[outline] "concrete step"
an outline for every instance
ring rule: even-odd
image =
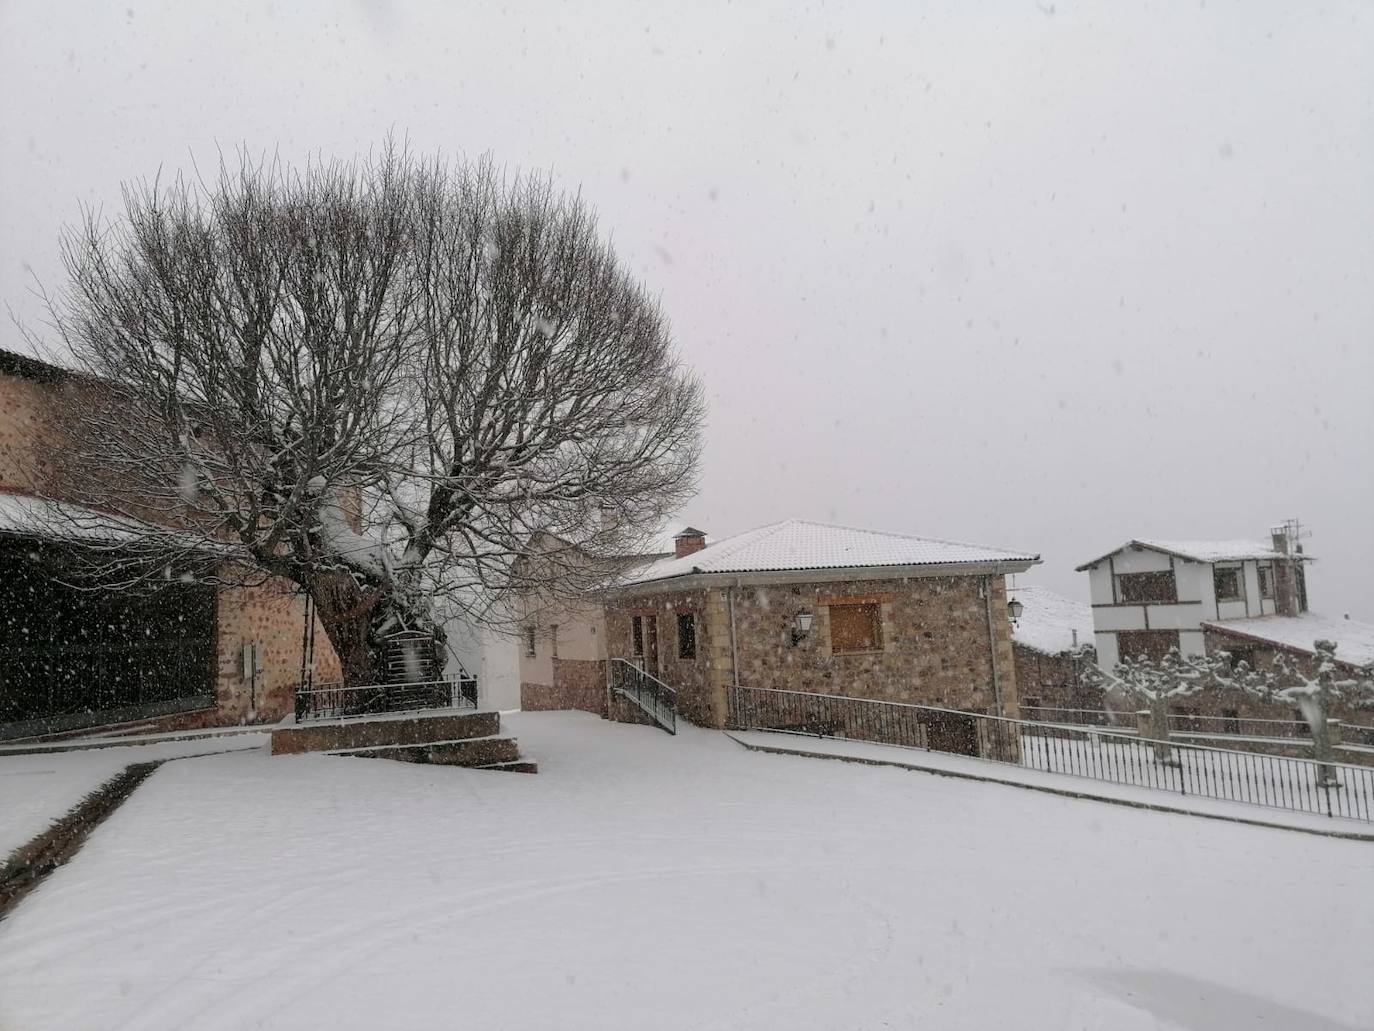
[[[515,761],[486,764],[475,768],[482,770],[534,774],[538,772],[537,762],[527,759],[520,759]]]
[[[500,732],[500,718],[497,712],[442,711],[418,712],[350,717],[333,720],[312,721],[280,726],[272,731],[271,754],[295,754],[307,752],[336,752],[392,746],[429,745],[440,742],[446,743],[469,739],[497,737]]]
[[[324,754],[368,758],[380,758],[406,762],[467,767],[484,767],[520,762],[517,740],[509,737],[491,736],[487,737],[407,745],[390,745],[368,748],[342,749],[329,750]]]

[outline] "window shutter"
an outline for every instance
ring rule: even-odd
[[[873,604],[829,605],[831,649],[834,653],[876,651],[880,649],[880,606]]]

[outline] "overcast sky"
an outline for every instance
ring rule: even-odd
[[[1045,564],[1022,578],[1087,598],[1086,576],[1072,567],[1130,538],[1266,537],[1267,526],[1295,515],[1311,526],[1313,608],[1374,621],[1374,4],[1363,3],[1013,4],[681,5],[671,14],[640,4],[266,3],[73,4],[0,0],[0,298],[26,321],[39,317],[30,274],[57,285],[56,235],[83,202],[117,206],[120,181],[213,161],[218,146],[351,156],[395,130],[415,147],[545,170],[592,201],[623,257],[663,299],[684,357],[709,391],[710,420],[700,495],[685,516],[717,537],[790,516],[1038,550]],[[22,347],[6,324],[0,346]]]

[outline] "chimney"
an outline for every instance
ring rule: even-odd
[[[682,558],[699,551],[706,547],[706,536],[705,532],[689,526],[685,528],[674,537],[674,549],[676,558]]]
[[[1288,549],[1288,537],[1283,527],[1271,528],[1271,542],[1273,550],[1287,555]]]

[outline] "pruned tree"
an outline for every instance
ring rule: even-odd
[[[1356,707],[1374,707],[1374,670],[1366,669],[1353,673],[1342,674],[1342,666],[1336,658],[1337,642],[1319,640],[1314,643],[1314,659],[1304,660],[1283,652],[1276,653],[1270,670],[1246,670],[1244,662],[1233,683],[1261,701],[1296,705],[1310,729],[1315,760],[1319,763],[1319,783],[1324,786],[1339,786],[1332,763],[1336,760],[1330,729],[1330,715],[1333,704],[1344,702]]]
[[[110,224],[91,213],[63,239],[67,287],[49,301],[53,323],[94,386],[68,420],[72,460],[57,494],[91,506],[80,518],[107,539],[89,573],[131,589],[182,569],[226,583],[280,576],[309,592],[350,683],[376,680],[379,642],[393,628],[438,630],[435,599],[474,622],[500,624],[512,594],[536,584],[545,594],[573,596],[603,583],[617,566],[593,558],[630,552],[693,490],[703,406],[699,385],[680,367],[661,308],[621,266],[585,203],[540,178],[503,177],[489,162],[453,165],[417,160],[390,145],[360,163],[313,164],[301,171],[245,159],[208,185],[179,179],[125,188],[123,216]],[[558,545],[527,561],[528,542],[536,532]]]
[[[1094,665],[1088,672],[1095,683],[1126,696],[1133,704],[1146,706],[1149,713],[1149,734],[1154,743],[1154,758],[1161,763],[1178,764],[1170,747],[1169,704],[1224,684],[1227,662],[1219,656],[1182,656],[1175,646],[1158,660],[1145,655],[1123,657],[1110,673]]]

